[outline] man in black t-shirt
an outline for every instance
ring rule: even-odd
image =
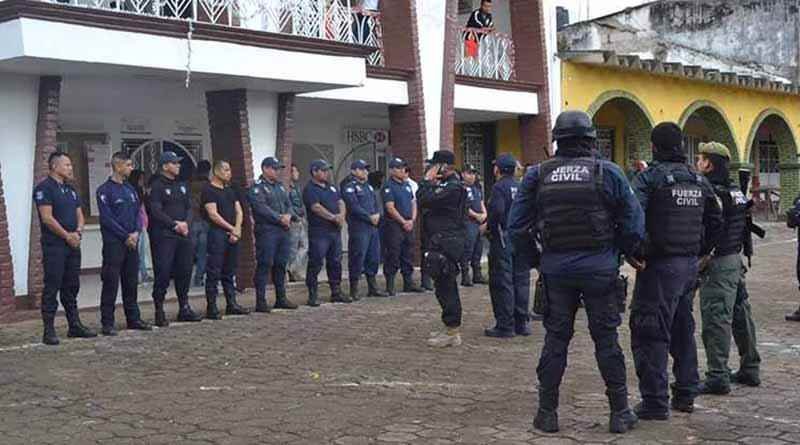
[[[475,10],[470,15],[466,27],[473,30],[478,30],[489,31],[494,29],[494,24],[491,12],[492,4],[492,0],[482,0],[480,8]],[[465,40],[478,40],[482,39],[483,35],[477,35],[473,32],[465,33]]]
[[[222,319],[221,314],[217,308],[218,285],[221,281],[226,301],[226,315],[247,315],[250,310],[241,306],[236,301],[236,290],[234,284],[234,275],[237,267],[238,245],[242,235],[243,212],[237,192],[230,184],[231,174],[230,164],[226,161],[215,161],[211,182],[205,186],[201,193],[201,200],[204,216],[210,227],[208,234],[205,289],[207,301],[207,319]]]

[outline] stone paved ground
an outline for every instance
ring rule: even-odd
[[[404,296],[388,300],[370,300],[351,305],[334,305],[193,324],[178,324],[149,333],[124,332],[117,339],[65,340],[58,349],[37,345],[40,325],[35,321],[0,327],[0,444],[121,444],[254,444],[258,443],[333,444],[411,443],[428,444],[719,443],[776,444],[800,442],[800,325],[783,322],[783,315],[800,301],[793,269],[795,246],[788,231],[771,230],[771,237],[758,249],[759,257],[749,279],[764,364],[762,388],[735,387],[732,396],[699,398],[695,414],[678,414],[669,422],[643,423],[630,435],[614,436],[607,433],[607,406],[587,331],[585,315],[580,315],[562,395],[561,433],[550,436],[528,431],[537,400],[534,369],[543,338],[540,326],[533,337],[502,341],[482,337],[482,328],[492,323],[485,286],[465,291],[465,346],[440,353],[426,348],[424,340],[437,325],[437,307],[432,295]],[[629,363],[628,328],[621,334]],[[633,389],[636,381],[629,366],[629,380]],[[143,305],[146,316],[151,317],[151,306]],[[301,293],[294,292],[295,301],[302,301]],[[633,403],[638,392],[631,390]]]

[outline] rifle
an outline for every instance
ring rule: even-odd
[[[752,213],[752,208],[755,204],[752,198],[747,201],[747,217],[746,215],[747,228],[745,236],[743,252],[748,260],[748,267],[751,267],[751,259],[754,253],[753,240],[753,235],[755,235],[762,239],[766,236],[765,230],[761,227],[754,223]],[[751,171],[740,169],[738,173],[741,191],[746,197],[748,194],[751,177]]]

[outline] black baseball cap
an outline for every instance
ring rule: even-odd
[[[321,170],[329,170],[331,169],[331,165],[326,161],[322,159],[318,159],[311,162],[310,166],[310,170],[313,174],[314,171]]]
[[[160,164],[163,165],[169,163],[179,163],[184,159],[180,157],[173,151],[163,151],[160,157]]]
[[[446,150],[440,150],[435,152],[430,160],[430,164],[438,164],[455,165],[455,155],[452,151]]]
[[[286,167],[276,158],[274,157],[267,157],[265,158],[264,158],[261,164],[262,169],[265,168],[282,169]]]

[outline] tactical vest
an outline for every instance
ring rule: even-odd
[[[688,166],[679,164],[664,168],[657,178],[658,186],[649,201],[647,210],[648,256],[652,257],[667,256],[697,256],[701,250],[703,231],[704,200],[701,176],[689,170]]]
[[[747,227],[747,199],[737,186],[728,186],[714,185],[715,192],[722,202],[723,214],[725,222],[724,234],[721,237],[718,245],[715,251],[715,255],[720,256],[735,254],[741,252],[743,247],[744,241],[745,231]]]
[[[557,158],[541,164],[538,185],[538,228],[542,238],[544,251],[563,252],[585,250],[592,251],[610,247],[614,240],[614,229],[613,218],[604,201],[603,182],[603,173],[600,162],[592,158]]]

